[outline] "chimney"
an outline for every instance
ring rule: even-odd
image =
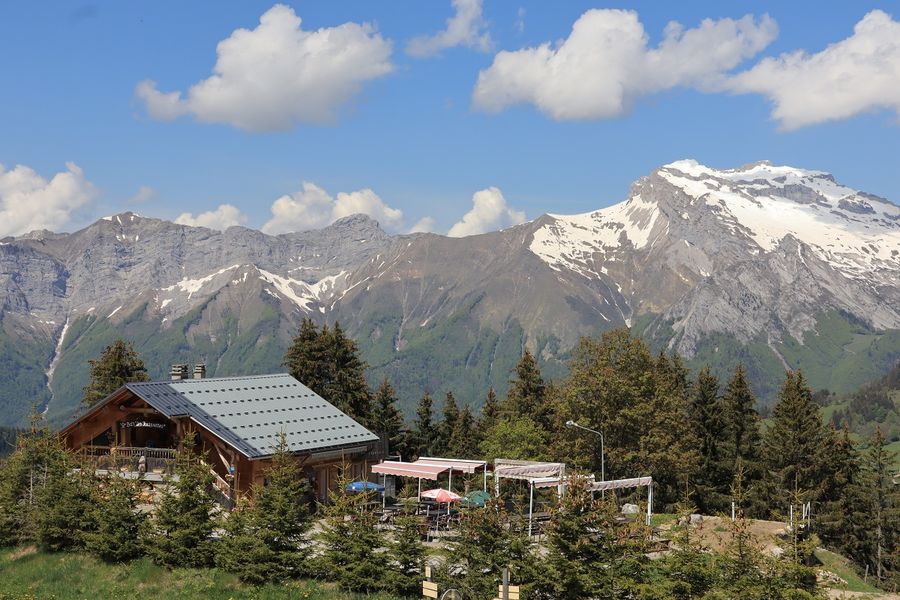
[[[204,363],[199,363],[194,366],[193,373],[193,379],[206,379],[206,367]]]
[[[188,379],[188,364],[174,364],[171,368],[170,375],[172,381],[179,380],[183,380]]]

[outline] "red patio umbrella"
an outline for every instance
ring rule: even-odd
[[[437,488],[435,489],[427,490],[421,493],[421,497],[424,498],[432,499],[438,502],[445,503],[458,502],[461,500],[461,496],[451,491],[441,488]]]

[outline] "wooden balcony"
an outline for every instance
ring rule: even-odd
[[[79,450],[79,454],[85,458],[97,471],[116,472],[124,474],[136,475],[143,479],[160,481],[165,477],[174,474],[175,463],[177,454],[176,449],[136,447],[85,446]]]

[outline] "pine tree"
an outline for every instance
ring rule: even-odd
[[[140,486],[138,482],[117,476],[113,476],[105,479],[97,495],[98,499],[94,512],[95,530],[87,534],[86,549],[108,563],[122,563],[141,556],[144,552],[144,544],[147,534],[147,517],[138,507],[140,499]]]
[[[212,564],[213,556],[210,536],[216,525],[212,512],[216,504],[212,491],[213,476],[194,451],[196,435],[192,433],[185,436],[182,450],[177,457],[175,473],[178,477],[168,482],[162,493],[152,523],[152,537],[148,552],[157,564],[170,567],[205,567]]]
[[[388,589],[393,593],[403,596],[417,597],[421,589],[421,583],[424,578],[424,567],[427,554],[421,539],[422,534],[421,527],[423,523],[417,518],[413,516],[401,516],[394,521],[393,538],[388,548],[388,556],[391,562],[392,574],[388,579]]]
[[[419,402],[416,411],[416,417],[414,425],[415,447],[415,457],[430,455],[437,433],[437,429],[433,423],[433,401],[429,393],[425,392]]]
[[[327,356],[326,337],[310,318],[305,317],[302,321],[297,335],[288,349],[283,360],[283,366],[287,368],[290,375],[321,396],[325,390],[325,386],[330,377]]]
[[[699,373],[691,396],[690,413],[695,436],[699,443],[699,466],[695,480],[696,494],[694,498],[699,510],[705,514],[710,514],[726,510],[730,503],[729,487],[731,482],[730,469],[724,464],[723,447],[725,440],[725,433],[718,381],[707,365]]]
[[[149,376],[143,361],[135,350],[131,342],[127,343],[121,339],[106,348],[98,359],[88,361],[90,368],[90,383],[84,387],[83,404],[88,407],[92,406],[127,383],[134,382],[149,381]]]
[[[448,446],[448,453],[450,457],[456,458],[469,459],[474,458],[477,454],[477,443],[475,427],[475,421],[468,403],[465,403],[457,418],[455,427],[451,434]]]
[[[858,507],[859,499],[856,494],[859,483],[860,458],[849,436],[849,429],[845,427],[841,434],[832,431],[828,437],[828,449],[826,453],[828,475],[822,497],[817,521],[819,534],[823,541],[831,546],[847,550],[854,543],[848,539],[854,526],[854,514]]]
[[[438,428],[438,436],[432,451],[438,456],[448,456],[449,450],[453,434],[456,429],[460,414],[458,406],[452,391],[448,391],[445,398],[442,413],[442,418]]]
[[[237,576],[242,582],[253,585],[261,585],[273,579],[269,566],[276,564],[275,555],[251,525],[252,504],[249,498],[244,497],[239,499],[237,506],[226,518],[223,527],[223,537],[215,552],[215,564],[221,569]]]
[[[823,482],[826,471],[824,454],[826,449],[827,435],[818,407],[812,399],[812,393],[801,372],[788,371],[772,413],[772,423],[766,432],[763,442],[765,453],[765,462],[775,494],[769,501],[774,510],[787,505],[791,491],[796,488],[808,491],[813,501],[821,496]]]
[[[516,367],[516,377],[509,382],[510,386],[506,400],[502,408],[503,414],[508,418],[513,419],[521,417],[527,417],[542,426],[549,429],[551,418],[546,385],[541,374],[537,361],[528,349],[526,349]]]
[[[611,497],[607,500],[593,498],[583,478],[574,477],[569,479],[566,493],[560,498],[552,511],[547,533],[547,556],[542,562],[542,576],[539,586],[547,598],[607,598],[618,597],[615,590],[628,583],[632,560],[640,562],[645,551],[639,531],[643,527],[636,524],[620,526],[615,521],[617,514]]]
[[[377,550],[385,545],[381,533],[376,529],[374,515],[365,508],[371,493],[348,493],[346,489],[351,480],[342,475],[350,469],[345,465],[337,482],[337,487],[329,493],[329,505],[320,507],[324,517],[321,523],[321,529],[317,536],[321,549],[318,559],[320,573],[346,590],[365,593],[374,593],[385,587],[386,557]]]
[[[450,539],[449,548],[449,559],[452,565],[451,571],[462,574],[452,580],[454,587],[460,590],[465,598],[488,598],[495,597],[503,568],[510,567],[513,581],[528,582],[533,575],[532,570],[530,544],[523,536],[523,523],[505,510],[499,501],[495,499],[487,503],[484,508],[468,510]]]
[[[85,468],[70,470],[74,465],[61,445],[56,450],[60,455],[60,460],[66,464],[66,471],[50,476],[37,493],[34,511],[36,541],[39,548],[54,552],[84,549],[88,537],[95,528],[96,483],[91,472]]]
[[[398,400],[396,393],[386,376],[376,392],[373,404],[372,430],[379,435],[385,443],[388,453],[398,452],[403,456],[407,454],[404,441],[404,421],[401,413],[397,407]]]
[[[284,356],[283,364],[292,376],[362,424],[368,425],[373,413],[372,396],[365,379],[365,363],[361,360],[357,344],[345,334],[338,322],[330,329],[325,325],[320,329],[306,317],[301,324],[299,332]]]
[[[41,490],[49,481],[62,479],[69,469],[68,456],[63,450],[57,435],[49,430],[38,413],[33,412],[29,428],[19,434],[14,452],[4,462],[0,471],[0,547],[35,542],[37,535],[35,524]]]
[[[900,490],[892,481],[893,474],[891,470],[894,463],[895,454],[887,450],[885,438],[880,429],[876,428],[875,433],[870,443],[870,447],[863,460],[864,477],[869,486],[872,512],[870,516],[870,529],[872,545],[872,553],[868,561],[872,566],[877,581],[883,583],[890,579],[896,580],[900,575],[900,518]]]
[[[493,386],[489,386],[485,402],[481,410],[477,423],[477,434],[479,442],[484,439],[485,433],[492,428],[499,418],[500,412],[500,406]]]
[[[686,492],[689,484],[698,469],[698,444],[688,416],[691,389],[687,371],[677,354],[669,357],[661,353],[656,360],[654,377],[656,387],[653,400],[653,414],[643,416],[638,454],[638,472],[654,473],[654,495],[663,507],[673,507]]]
[[[308,555],[306,534],[312,524],[306,501],[309,489],[296,460],[290,453],[285,434],[281,432],[270,465],[265,474],[266,485],[255,487],[252,504],[241,506],[226,524],[226,535],[216,556],[216,562],[221,568],[234,573],[243,581],[255,584],[271,581],[279,581],[300,575]]]
[[[339,323],[336,322],[327,338],[327,344],[331,366],[331,379],[325,384],[323,397],[366,427],[372,416],[372,396],[365,378],[366,365],[360,357],[357,344],[345,334]]]
[[[736,462],[740,460],[751,482],[757,476],[761,439],[759,429],[759,415],[755,409],[756,400],[750,388],[743,365],[739,363],[727,385],[722,401],[722,413],[726,437],[723,449],[733,477]]]

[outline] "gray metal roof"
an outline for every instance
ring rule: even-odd
[[[290,452],[310,452],[378,441],[378,437],[288,374],[128,383],[127,388],[167,417],[187,416],[249,458],[261,458],[272,454],[280,432],[284,431]]]

